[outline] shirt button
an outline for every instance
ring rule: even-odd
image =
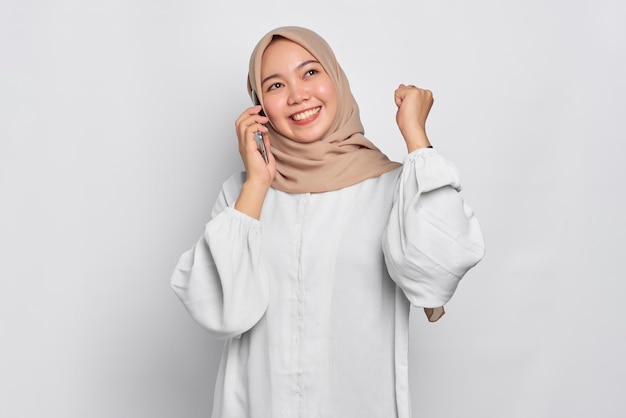
[[[294,342],[297,343],[301,342],[300,341],[300,337],[299,336],[295,336],[294,338]]]

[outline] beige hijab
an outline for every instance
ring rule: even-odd
[[[261,87],[261,63],[263,53],[272,40],[274,36],[280,36],[299,44],[318,60],[333,81],[338,95],[338,111],[334,122],[325,138],[313,143],[300,143],[293,141],[277,132],[270,124],[268,126],[272,152],[276,158],[277,173],[272,187],[282,191],[293,193],[316,193],[337,190],[383,174],[396,168],[401,164],[389,160],[385,155],[364,136],[364,129],[361,123],[358,106],[351,92],[347,78],[337,61],[332,50],[325,40],[311,30],[299,27],[282,27],[269,32],[259,42],[251,55],[248,79],[248,92],[255,91],[259,99],[263,104],[263,93]]]

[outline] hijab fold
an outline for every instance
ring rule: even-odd
[[[309,29],[291,26],[278,28],[265,35],[254,49],[250,59],[248,79],[248,91],[251,96],[253,90],[263,104],[263,92],[261,88],[261,65],[263,53],[274,38],[278,36],[299,44],[318,60],[333,82],[337,91],[338,101],[337,115],[326,136],[320,140],[312,143],[300,143],[282,135],[269,123],[268,126],[272,152],[276,160],[277,173],[272,185],[276,189],[291,193],[316,193],[336,190],[356,184],[366,179],[375,177],[397,168],[400,164],[389,160],[381,151],[364,136],[364,130],[360,118],[358,106],[351,92],[347,78],[337,61],[332,50],[325,40]]]

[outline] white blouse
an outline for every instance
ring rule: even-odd
[[[409,154],[401,168],[340,190],[314,194],[290,194],[270,188],[259,221],[233,209],[246,173],[235,175],[224,184],[203,235],[193,248],[182,255],[170,283],[192,317],[213,335],[226,340],[215,390],[213,418],[376,418],[411,417],[407,362],[409,306],[440,307],[451,298],[461,277],[484,256],[483,236],[474,214],[457,193],[461,187],[457,169],[431,149],[421,149]]]

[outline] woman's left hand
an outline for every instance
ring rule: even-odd
[[[395,91],[395,102],[398,108],[396,116],[396,122],[405,140],[407,147],[409,153],[417,149],[430,146],[425,127],[427,117],[434,102],[432,92],[428,90],[423,89],[410,85],[400,84]]]

